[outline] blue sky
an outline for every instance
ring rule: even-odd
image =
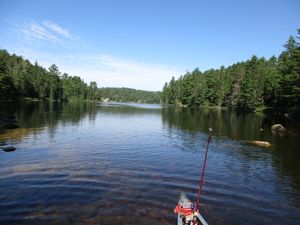
[[[231,0],[221,1],[212,0],[208,1],[144,0],[111,0],[99,1],[27,0],[0,0],[0,47],[29,59],[33,62],[37,60],[39,64],[47,68],[53,63],[57,65],[62,72],[82,77],[85,82],[96,81],[99,87],[105,86],[112,87],[128,87],[149,90],[161,90],[165,81],[169,81],[172,76],[178,77],[187,71],[191,71],[198,66],[202,71],[212,68],[218,68],[222,65],[228,66],[239,61],[247,60],[254,54],[260,57],[269,57],[280,54],[283,49],[283,45],[290,35],[296,35],[296,31],[300,26],[300,0]]]

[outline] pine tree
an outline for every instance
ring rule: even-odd
[[[60,72],[58,68],[55,64],[52,64],[49,68],[49,84],[48,82],[50,89],[49,98],[52,100],[61,100],[62,96],[62,84],[60,78]]]
[[[283,109],[288,110],[292,110],[300,106],[300,43],[296,41],[294,37],[291,35],[286,44],[284,45],[285,49],[279,58],[279,66],[281,74],[280,87],[281,85],[280,105]],[[300,35],[300,31],[298,30],[298,31]]]

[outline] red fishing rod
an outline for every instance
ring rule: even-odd
[[[211,135],[212,130],[213,129],[209,128],[208,138],[205,150],[205,156],[201,174],[200,179],[199,191],[198,192],[197,201],[195,205],[191,202],[183,195],[183,198],[181,194],[181,196],[179,201],[177,205],[174,210],[175,213],[178,214],[178,224],[191,224],[196,225],[200,224],[207,225],[206,221],[204,219],[201,215],[198,210],[199,209],[200,197],[202,190],[206,165],[208,154],[208,148],[212,138]]]
[[[200,196],[202,191],[202,187],[204,178],[204,176],[206,165],[208,153],[208,148],[209,144],[211,141],[211,132],[213,131],[210,127],[209,130],[208,138],[206,146],[204,162],[203,164],[202,171],[200,179],[199,191],[198,192],[197,200],[195,208],[195,211],[197,211],[199,207],[200,200]]]

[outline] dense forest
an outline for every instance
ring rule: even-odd
[[[104,99],[107,98],[111,101],[124,102],[132,102],[153,103],[160,103],[161,96],[161,92],[155,92],[149,91],[139,90],[128,88],[111,88],[105,87],[107,88],[99,88],[100,95],[102,96],[102,100],[106,100]]]
[[[79,76],[71,76],[66,73],[61,73],[56,65],[51,65],[48,70],[37,64],[37,62],[33,64],[29,61],[24,59],[21,57],[14,54],[10,55],[6,50],[0,49],[0,100],[16,100],[24,97],[42,100],[46,99],[56,101],[83,100],[88,100],[93,101],[106,99],[112,101],[138,102],[153,103],[160,103],[160,92],[155,92],[138,90],[126,88],[98,88],[96,82],[92,82],[88,85]]]
[[[268,59],[258,57],[254,55],[248,60],[244,62],[239,62],[226,68],[222,66],[218,69],[212,69],[202,72],[197,68],[193,71],[180,76],[176,81],[174,77],[164,85],[162,96],[162,102],[165,104],[172,104],[190,106],[212,106],[227,107],[244,110],[254,111],[260,108],[269,107],[283,113],[292,112],[299,112],[300,102],[300,46],[299,37],[290,36],[287,42],[284,46],[284,51],[280,54],[278,58],[274,56]],[[300,35],[300,28],[297,33]]]

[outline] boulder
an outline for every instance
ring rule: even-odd
[[[281,136],[285,134],[286,133],[286,129],[282,126],[284,125],[278,124],[276,124],[272,126],[271,129],[272,133],[276,135],[281,135]]]
[[[17,149],[13,146],[5,146],[4,148],[3,146],[3,151],[7,152],[11,152],[16,150]]]
[[[255,140],[257,141],[248,141],[249,144],[252,144],[263,147],[271,147],[271,144],[269,142],[265,141],[261,141]]]

